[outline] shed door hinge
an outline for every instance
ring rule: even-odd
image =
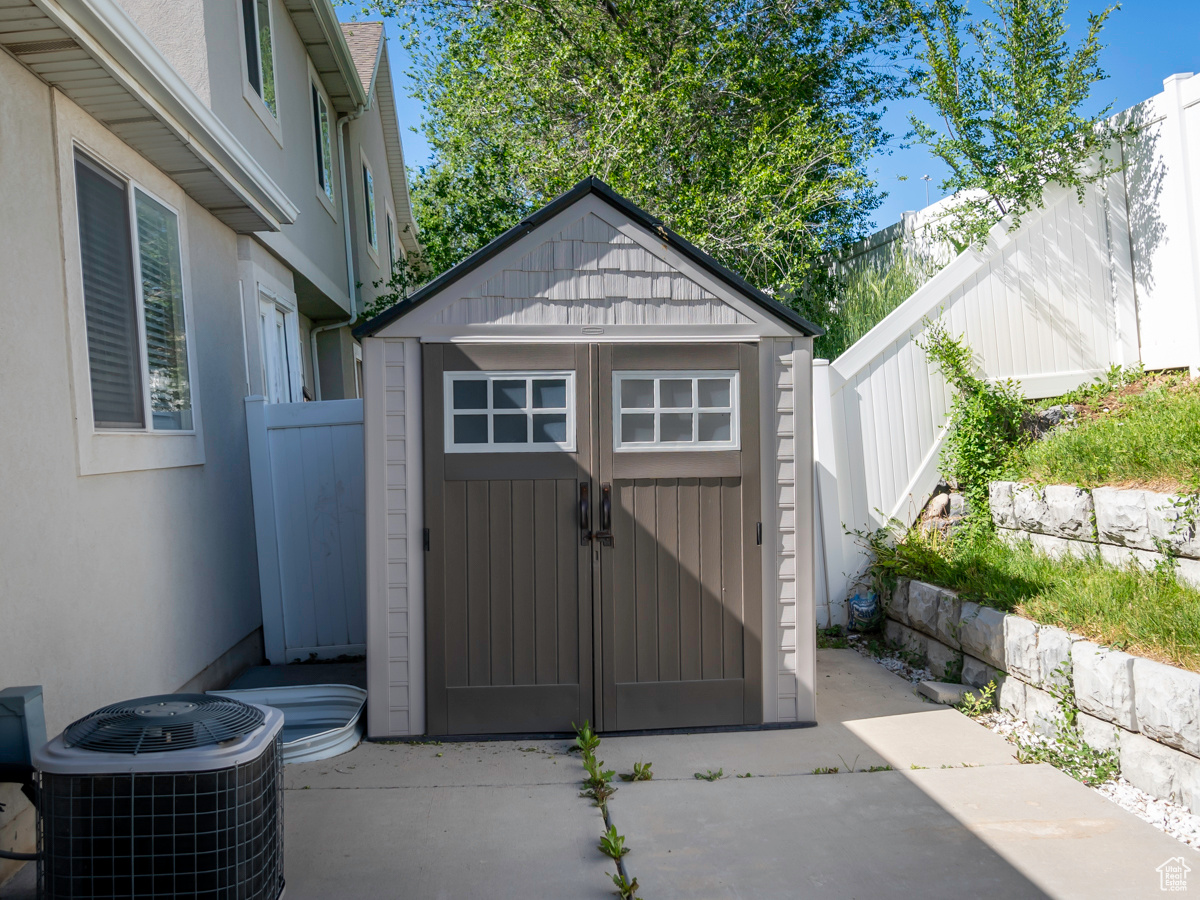
[[[763,541],[762,528],[762,523],[758,522],[756,525],[756,541],[757,545],[761,546]]]
[[[430,550],[430,528],[423,528],[423,548],[426,553]]]

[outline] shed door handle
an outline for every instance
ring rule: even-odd
[[[605,484],[601,486],[602,495],[601,508],[601,530],[607,533],[611,531],[611,484]]]
[[[579,525],[581,533],[581,545],[585,545],[591,540],[590,519],[589,485],[585,483],[581,483],[579,493]]]

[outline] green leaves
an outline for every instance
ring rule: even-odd
[[[629,849],[625,847],[625,837],[617,833],[616,825],[610,825],[607,831],[602,835],[598,846],[601,852],[613,859],[618,860],[628,853]]]
[[[396,19],[411,47],[415,93],[427,106],[423,126],[435,159],[412,178],[412,194],[430,276],[449,267],[582,178],[594,174],[760,287],[801,287],[806,273],[822,269],[818,257],[862,232],[879,197],[865,162],[885,137],[878,124],[880,104],[901,94],[904,79],[893,65],[905,15],[882,0],[814,0],[801,4],[754,0],[377,0],[367,5]]]
[[[652,780],[653,776],[651,769],[652,763],[645,763],[639,762],[634,764],[632,773],[622,773],[620,776],[622,780],[627,782],[644,781]]]
[[[918,91],[941,115],[936,127],[912,116],[912,135],[946,163],[951,173],[940,185],[947,193],[969,192],[951,209],[944,229],[947,236],[982,245],[990,228],[1007,215],[1014,230],[1027,212],[1041,207],[1043,191],[1051,182],[1078,189],[1081,201],[1084,187],[1119,170],[1119,163],[1106,152],[1119,133],[1104,120],[1112,107],[1106,107],[1094,118],[1081,113],[1094,85],[1106,77],[1099,63],[1100,33],[1116,4],[1089,16],[1087,34],[1073,50],[1066,44],[1066,0],[984,0],[988,14],[974,19],[964,3],[953,0],[895,0],[909,14],[918,32]]]

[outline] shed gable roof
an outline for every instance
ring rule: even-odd
[[[504,325],[564,326],[569,325],[742,325],[754,322],[746,310],[757,309],[787,327],[788,333],[819,334],[821,330],[754,287],[633,205],[594,176],[585,180],[400,303],[354,330],[357,337],[372,335],[437,298],[421,319],[440,326]],[[702,276],[694,277],[668,261],[673,257]],[[527,247],[539,229],[545,231],[544,239]],[[501,255],[508,251],[513,254],[526,251],[506,263]],[[574,205],[580,204],[579,216],[569,215]],[[590,196],[604,202],[585,204]],[[632,222],[633,229],[613,223]],[[555,226],[545,227],[560,216]]]

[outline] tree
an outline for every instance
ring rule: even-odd
[[[413,177],[412,194],[429,274],[442,271],[591,173],[763,288],[787,289],[820,268],[820,255],[861,234],[880,198],[865,162],[886,137],[878,125],[881,104],[903,92],[906,76],[893,64],[904,15],[888,0],[371,0],[370,9],[398,19],[409,41],[417,95],[426,105],[424,128],[434,159]]]
[[[1116,5],[1089,16],[1087,33],[1074,51],[1066,45],[1066,0],[984,0],[991,16],[975,21],[960,0],[897,0],[911,17],[919,34],[919,92],[941,116],[940,128],[911,117],[914,136],[949,166],[950,174],[940,185],[945,192],[961,195],[949,214],[949,236],[962,243],[982,243],[991,227],[1008,216],[1014,230],[1025,214],[1042,206],[1043,191],[1051,183],[1076,188],[1082,202],[1085,186],[1114,173],[1120,166],[1106,154],[1117,132],[1106,121],[1111,105],[1093,117],[1082,113],[1094,85],[1106,77],[1099,64],[1100,32]]]

